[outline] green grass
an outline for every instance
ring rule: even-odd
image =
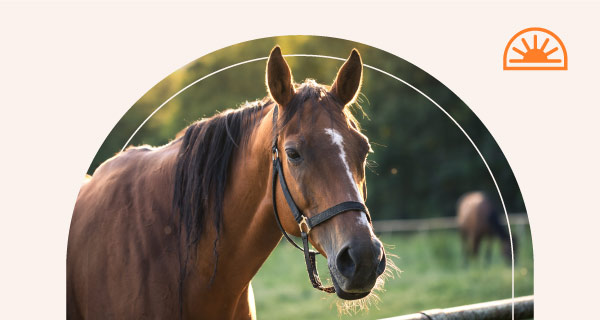
[[[484,258],[482,253],[479,259],[471,261],[466,265],[463,257],[459,235],[455,230],[384,235],[379,238],[388,245],[387,252],[397,255],[396,264],[403,271],[400,277],[388,280],[385,287],[386,291],[379,294],[381,301],[367,312],[361,312],[355,315],[339,315],[335,303],[337,299],[334,295],[325,294],[312,288],[308,279],[302,254],[286,242],[280,243],[253,280],[257,314],[260,319],[279,319],[283,318],[302,319],[370,319],[388,317],[418,312],[426,309],[443,308],[500,299],[511,298],[511,269],[500,254],[500,245],[496,240],[492,246],[492,257],[489,263]],[[529,230],[528,226],[513,226],[513,232],[519,239],[519,250],[515,267],[515,296],[520,296],[533,294],[533,255]],[[319,272],[323,281],[328,282],[329,276],[325,259],[319,258]]]

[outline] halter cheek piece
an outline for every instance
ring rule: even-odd
[[[305,260],[309,277],[314,288],[329,293],[335,293],[335,287],[323,287],[319,277],[316,265],[316,255],[318,252],[309,249],[308,236],[309,232],[315,227],[339,214],[349,211],[360,211],[365,213],[370,223],[371,221],[368,210],[363,203],[353,201],[349,201],[338,204],[312,217],[308,217],[301,212],[295,203],[293,199],[286,183],[281,162],[279,156],[278,148],[277,144],[278,140],[277,124],[278,112],[278,106],[275,105],[273,115],[273,131],[272,154],[273,165],[272,184],[272,196],[273,208],[277,224],[285,238],[295,247],[304,252]],[[293,215],[295,220],[299,225],[303,247],[302,248],[292,240],[288,234],[284,229],[281,223],[277,209],[276,196],[277,176],[287,203]]]

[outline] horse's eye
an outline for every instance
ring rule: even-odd
[[[289,159],[289,160],[294,161],[299,161],[301,158],[300,154],[295,149],[291,148],[288,148],[285,150],[287,155]]]

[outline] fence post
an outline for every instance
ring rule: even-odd
[[[420,313],[406,315],[384,319],[385,320],[475,320],[497,320],[512,319],[512,306],[514,300],[514,320],[527,319],[533,319],[534,307],[533,296],[525,296],[512,299],[499,300],[469,305],[462,306],[443,309],[437,309],[427,310]]]

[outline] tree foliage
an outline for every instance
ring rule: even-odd
[[[365,64],[363,86],[359,101],[367,116],[358,114],[364,132],[372,142],[374,153],[369,156],[369,166],[367,170],[368,192],[367,202],[374,219],[415,218],[453,215],[457,199],[464,193],[473,190],[483,190],[495,198],[500,211],[500,200],[490,173],[475,148],[460,128],[461,126],[481,152],[498,184],[509,212],[523,212],[525,208],[518,186],[506,159],[491,135],[477,117],[456,95],[434,78],[412,64],[386,52],[361,44],[334,38],[306,36],[287,36],[254,40],[228,47],[200,58],[176,71],[155,86],[136,102],[110,132],[88,170],[91,175],[99,164],[116,154],[144,120],[166,101],[183,88],[218,70],[244,61],[266,57],[273,45],[280,45],[284,54],[310,54],[346,58],[352,48],[359,49]],[[130,145],[162,145],[173,139],[178,132],[194,121],[229,108],[234,108],[245,102],[263,98],[267,94],[264,82],[265,59],[242,64],[212,75],[191,86],[166,103],[141,127],[131,140]],[[320,83],[331,84],[342,61],[315,57],[286,57],[297,82],[311,77]],[[403,83],[369,67],[385,71],[411,84],[440,105],[458,124],[424,96]]]

